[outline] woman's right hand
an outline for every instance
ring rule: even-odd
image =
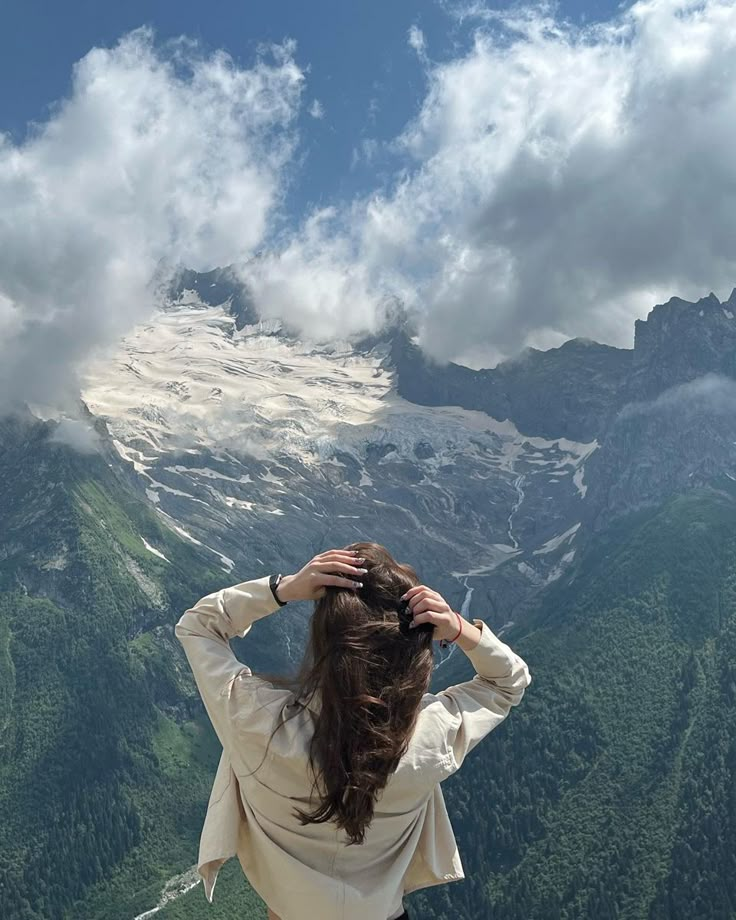
[[[443,597],[437,592],[424,585],[418,585],[409,589],[401,598],[408,599],[413,618],[410,628],[429,622],[435,627],[432,639],[439,640],[452,641],[458,638],[458,632],[461,628],[464,632],[470,624],[450,607]]]

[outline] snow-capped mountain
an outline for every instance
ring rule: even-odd
[[[585,465],[598,443],[524,436],[510,420],[499,421],[480,411],[453,406],[420,406],[399,395],[390,337],[361,347],[350,343],[306,344],[290,337],[274,322],[239,325],[228,304],[207,305],[195,291],[187,291],[132,332],[111,355],[100,356],[88,369],[83,397],[90,412],[104,420],[120,459],[166,523],[179,534],[216,556],[229,578],[244,577],[263,563],[259,546],[280,547],[286,565],[330,545],[366,538],[381,541],[418,566],[422,578],[452,590],[458,606],[477,587],[472,613],[507,622],[512,606],[534,589],[557,578],[573,558],[586,488]],[[504,573],[489,590],[487,576],[503,565]]]
[[[543,353],[532,349],[492,370],[475,371],[453,364],[438,366],[423,354],[401,316],[378,334],[357,342],[305,343],[273,321],[258,321],[249,300],[228,274],[217,272],[202,276],[188,272],[175,296],[113,350],[88,366],[83,398],[91,413],[104,421],[120,462],[169,527],[216,559],[228,578],[244,578],[277,557],[287,569],[311,552],[359,539],[376,539],[417,566],[421,579],[435,584],[466,612],[485,617],[499,630],[521,613],[532,596],[564,574],[589,536],[617,517],[719,474],[736,476],[736,421],[728,394],[736,296],[722,306],[713,295],[694,305],[675,298],[636,324],[635,349],[621,349],[577,339]],[[285,618],[284,633],[298,635],[300,628]]]

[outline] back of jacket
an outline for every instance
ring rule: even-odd
[[[314,721],[320,707],[318,695],[304,707],[291,693],[252,675],[249,668],[233,655],[228,639],[246,635],[255,621],[279,609],[264,576],[208,595],[183,614],[175,629],[190,662],[202,699],[223,747],[201,837],[198,865],[210,901],[221,863],[235,854],[254,889],[283,920],[318,916],[327,920],[374,920],[399,914],[403,893],[463,877],[462,866],[439,784],[459,768],[468,752],[507,716],[511,708],[519,703],[531,679],[527,665],[480,620],[474,621],[481,631],[480,645],[466,655],[477,670],[475,678],[436,694],[425,694],[410,745],[377,801],[373,819],[363,844],[346,846],[345,835],[332,823],[300,825],[293,809],[312,810],[314,803],[308,759]]]

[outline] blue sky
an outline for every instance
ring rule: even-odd
[[[396,136],[415,113],[426,90],[425,73],[407,38],[410,27],[417,26],[424,33],[429,57],[436,62],[451,58],[467,47],[472,24],[462,25],[447,13],[441,3],[423,0],[211,0],[205,3],[188,0],[126,0],[117,4],[92,0],[10,0],[3,5],[0,35],[0,130],[20,140],[29,121],[46,119],[49,105],[67,93],[73,65],[94,46],[113,46],[123,34],[142,25],[152,25],[160,42],[183,34],[196,39],[207,49],[224,48],[242,67],[251,64],[258,43],[297,40],[296,62],[308,71],[301,135],[303,159],[297,177],[289,189],[289,209],[294,218],[302,215],[313,205],[322,206],[375,186],[381,179],[381,162],[354,161],[353,152],[363,139],[388,140]],[[560,5],[560,13],[573,19],[590,21],[609,16],[616,4],[571,0]],[[310,100],[319,100],[325,112],[322,119],[311,118],[307,111]]]

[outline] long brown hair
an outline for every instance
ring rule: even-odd
[[[297,699],[307,702],[318,692],[320,704],[315,720],[309,756],[318,803],[312,811],[296,811],[301,824],[333,821],[346,832],[350,844],[362,843],[373,816],[376,801],[409,744],[423,694],[428,690],[433,666],[432,633],[417,629],[404,636],[400,631],[397,608],[401,594],[418,583],[417,573],[411,565],[398,563],[384,546],[371,542],[352,543],[346,549],[357,550],[366,558],[362,589],[327,586],[325,595],[315,602],[306,654],[297,682]]]

